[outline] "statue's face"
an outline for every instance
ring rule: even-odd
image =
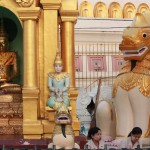
[[[54,67],[56,72],[58,73],[62,72],[63,66],[62,64],[55,64]]]

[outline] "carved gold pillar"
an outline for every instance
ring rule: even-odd
[[[78,15],[78,11],[76,10],[68,10],[70,11],[64,10],[60,10],[61,21],[61,43],[62,53],[62,57],[64,64],[64,70],[69,73],[70,73],[70,92],[69,90],[70,96],[70,100],[72,108],[73,126],[74,132],[75,130],[75,135],[79,135],[79,132],[80,128],[78,120],[76,117],[76,100],[78,93],[78,92],[75,85],[75,58],[74,39],[74,26]]]
[[[53,67],[55,56],[56,56],[56,52],[58,48],[58,28],[59,24],[58,15],[58,11],[61,5],[61,4],[60,0],[40,0],[41,5],[42,3],[43,9],[43,29],[44,27],[43,36],[43,50],[39,50],[42,52],[43,58],[41,56],[41,59],[43,59],[43,65],[41,69],[44,72],[41,72],[40,81],[43,87],[44,88],[40,90],[43,92],[39,94],[43,94],[42,93],[44,94],[39,96],[41,96],[41,102],[43,102],[43,107],[42,109],[46,112],[46,107],[50,92],[48,88],[48,73],[50,72],[54,72],[54,65]],[[45,119],[46,120],[42,120],[42,123],[44,127],[44,133],[43,137],[46,138],[50,138],[52,134],[54,125],[54,122],[49,122],[49,121]]]
[[[74,53],[74,22],[70,21],[62,21],[61,27],[62,25],[61,32],[61,43],[62,53],[62,57],[64,64],[64,70],[69,73],[70,73],[70,87],[75,87],[75,70]]]
[[[37,114],[38,107],[37,109],[38,103],[39,91],[38,87],[37,72],[37,55],[36,48],[37,43],[36,38],[36,26],[37,22],[40,12],[40,8],[35,7],[33,8],[23,8],[18,10],[19,16],[23,23],[23,88],[22,92],[23,96],[23,130],[24,138],[29,139],[35,138],[36,139],[40,139],[42,134],[43,134],[43,127],[40,120],[38,120]]]
[[[69,73],[70,73],[71,79],[70,83],[70,87],[73,88],[75,87],[75,61],[74,54],[75,56],[74,43],[74,26],[78,15],[78,11],[76,10],[68,11],[62,10],[60,11],[61,19],[61,43],[62,53],[62,57],[64,64],[64,70]]]

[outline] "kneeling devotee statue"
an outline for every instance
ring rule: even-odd
[[[61,58],[60,56],[60,52],[57,52],[56,57],[54,61],[54,66],[55,72],[50,72],[48,76],[48,85],[50,92],[50,98],[48,100],[48,106],[56,110],[60,105],[62,102],[66,104],[66,106],[70,106],[70,100],[69,102],[68,92],[70,85],[70,78],[69,73],[65,72],[62,72],[63,67],[63,63]]]

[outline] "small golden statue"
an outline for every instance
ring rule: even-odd
[[[62,72],[63,67],[63,63],[61,58],[60,56],[60,52],[58,51],[56,55],[56,57],[54,63],[55,72],[49,73],[48,78],[48,85],[50,92],[50,98],[48,100],[48,106],[52,108],[57,109],[57,108],[61,103],[65,103],[68,106],[70,106],[70,100],[69,102],[68,92],[70,85],[70,77],[68,73],[64,72]]]
[[[8,35],[5,30],[3,22],[3,19],[1,19],[0,22],[0,81],[1,87],[0,85],[1,89],[3,87],[9,86],[14,84],[10,84],[9,82],[17,76],[17,57],[16,52],[12,52],[8,51],[9,43],[8,39]]]

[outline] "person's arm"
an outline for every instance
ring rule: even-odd
[[[87,149],[92,149],[92,148],[88,142],[84,145],[84,149],[86,150]]]
[[[140,137],[139,142],[140,149],[141,148],[143,148],[143,141]]]
[[[55,92],[56,90],[57,89],[53,86],[52,82],[52,78],[50,77],[48,77],[48,84],[49,90]]]
[[[118,149],[127,148],[127,140],[125,139],[123,139],[120,143],[118,147]]]
[[[70,78],[68,77],[66,78],[65,79],[65,84],[62,90],[62,92],[65,92],[69,90],[70,86]]]

